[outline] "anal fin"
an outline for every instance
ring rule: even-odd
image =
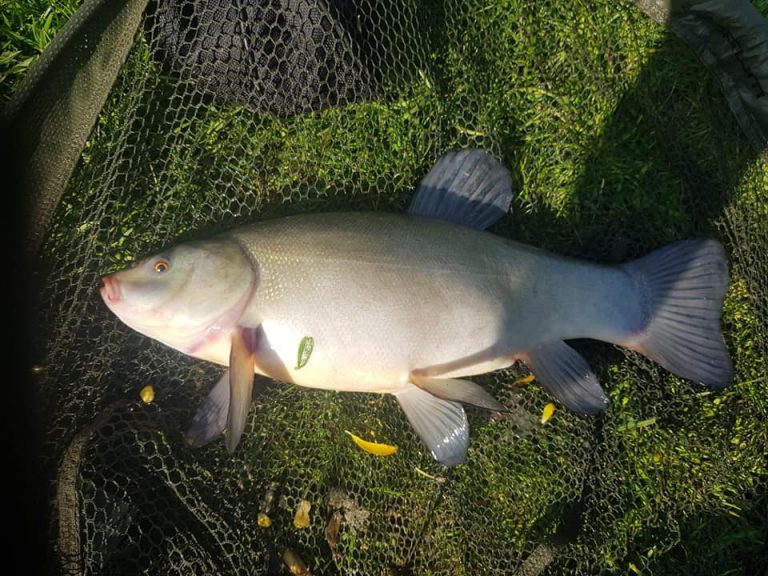
[[[417,434],[427,446],[435,459],[442,464],[449,467],[462,463],[466,458],[469,439],[469,427],[465,412],[460,403],[443,400],[416,386],[410,385],[401,391],[397,392],[395,396]]]
[[[577,412],[588,414],[596,414],[605,410],[608,400],[597,379],[582,356],[563,341],[553,341],[535,347],[520,356],[534,374],[536,378],[548,391],[569,408]]]

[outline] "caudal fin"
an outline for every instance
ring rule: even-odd
[[[732,364],[720,328],[721,309],[728,282],[728,269],[724,251],[720,243],[712,239],[694,239],[674,243],[657,250],[647,256],[622,266],[635,278],[641,295],[646,322],[645,328],[623,344],[647,356],[678,376],[714,387],[728,386],[732,378]]]

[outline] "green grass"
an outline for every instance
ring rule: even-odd
[[[625,261],[673,240],[696,235],[727,237],[726,226],[766,230],[768,171],[741,134],[715,81],[682,44],[627,3],[506,0],[435,8],[427,32],[434,45],[428,65],[394,79],[390,98],[288,119],[266,118],[242,108],[218,105],[203,108],[182,99],[176,79],[158,74],[145,46],[136,47],[104,111],[60,212],[47,249],[54,259],[72,254],[80,269],[63,272],[56,285],[69,290],[76,276],[85,302],[98,275],[174,239],[204,234],[227,225],[295,212],[343,209],[402,211],[421,177],[444,150],[461,146],[487,146],[511,169],[517,194],[512,215],[495,226],[493,232],[562,253],[608,262]],[[551,573],[631,573],[747,576],[765,568],[768,386],[765,373],[767,277],[753,274],[736,248],[760,255],[760,247],[729,246],[735,264],[722,322],[736,368],[736,384],[724,391],[707,390],[678,379],[641,360],[600,345],[581,345],[609,394],[612,410],[599,422],[573,415],[560,406],[547,426],[538,425],[538,416],[550,397],[535,384],[521,389],[510,386],[517,373],[511,370],[481,379],[501,400],[520,402],[519,419],[494,422],[474,411],[470,463],[450,473],[431,463],[392,400],[290,390],[269,394],[255,412],[244,442],[246,470],[215,460],[222,491],[257,506],[266,485],[278,478],[286,495],[276,506],[270,538],[298,549],[321,569],[354,569],[361,561],[424,573],[489,573],[514,569],[562,527],[564,517],[578,516],[578,530],[550,567]],[[3,99],[76,3],[22,2],[2,4]],[[341,559],[334,563],[323,543],[324,520],[319,514],[305,533],[290,527],[296,500],[309,497],[319,508],[331,484],[354,494],[378,522],[367,537],[345,532]],[[399,454],[377,461],[353,447],[343,429],[400,445]],[[121,348],[98,360],[106,373],[123,361]],[[127,156],[113,155],[125,148],[126,126],[141,138]],[[130,395],[135,385],[128,370],[114,393]],[[449,480],[442,485],[416,472],[414,467]],[[94,318],[107,318],[94,304]]]
[[[25,75],[30,66],[48,45],[58,29],[73,15],[82,0],[1,0],[0,5],[0,104],[6,102],[19,80]]]

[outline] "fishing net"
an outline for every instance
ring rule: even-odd
[[[43,467],[51,487],[50,557],[65,574],[302,574],[300,559],[313,574],[721,574],[759,574],[765,569],[766,457],[768,450],[768,168],[730,113],[720,84],[681,42],[629,3],[409,1],[211,0],[158,0],[150,2],[45,236],[40,258],[39,353],[34,379],[44,438]],[[610,409],[598,419],[579,416],[558,405],[552,418],[542,425],[542,410],[552,399],[535,383],[525,384],[523,365],[476,378],[511,410],[499,415],[470,409],[471,441],[467,464],[448,470],[432,461],[392,397],[314,391],[260,380],[243,441],[231,457],[220,442],[192,451],[181,435],[222,368],[186,357],[132,331],[110,314],[99,298],[100,277],[176,240],[200,238],[237,224],[294,213],[340,210],[403,211],[420,179],[446,150],[467,146],[487,148],[510,168],[517,193],[512,213],[491,232],[573,256],[610,263],[628,260],[678,238],[713,235],[726,244],[732,271],[722,324],[735,366],[734,386],[719,392],[677,378],[638,355],[593,342],[576,342],[610,395]],[[385,459],[361,451],[344,431],[400,448]],[[151,385],[154,401],[144,402],[139,391]]]

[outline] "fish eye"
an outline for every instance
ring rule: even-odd
[[[169,261],[163,258],[159,258],[153,265],[153,270],[157,273],[163,273],[169,270],[171,265]]]

